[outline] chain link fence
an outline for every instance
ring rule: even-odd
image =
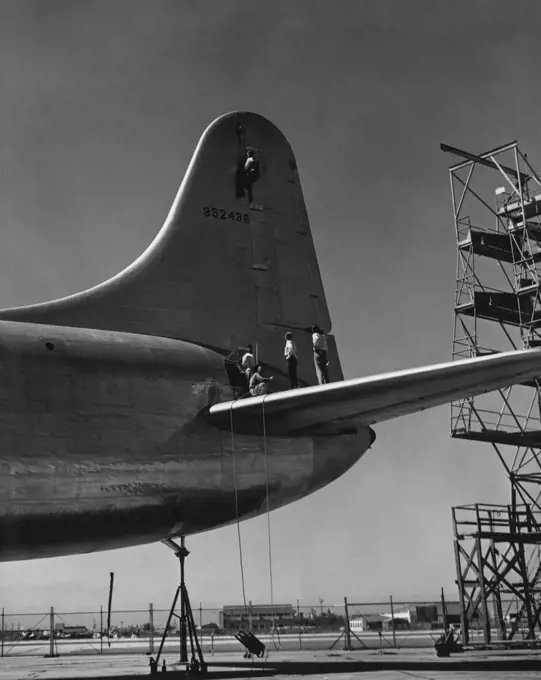
[[[250,630],[271,650],[307,650],[418,647],[430,647],[445,628],[442,602],[397,602],[390,597],[388,601],[369,603],[348,602],[346,598],[339,604],[327,604],[321,599],[317,604],[303,605],[298,602],[278,605],[249,603],[245,606],[225,606],[221,608],[193,607],[193,616],[204,655],[244,651],[235,635],[241,630]],[[95,611],[79,612],[57,611],[53,606],[46,612],[18,614],[2,609],[0,632],[0,657],[34,655],[45,656],[90,655],[122,653],[155,654],[163,639],[163,652],[177,652],[180,647],[180,608],[178,602],[175,610],[157,609],[151,604],[144,610],[113,610],[110,616],[104,606]],[[446,606],[447,622],[459,626],[460,619],[458,602],[447,602]]]

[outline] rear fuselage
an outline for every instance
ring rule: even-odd
[[[234,521],[237,515],[234,490],[237,485],[239,518],[253,517],[266,509],[265,494],[267,481],[271,509],[289,503],[336,479],[360,457],[372,442],[367,428],[354,435],[335,437],[268,437],[266,443],[267,473],[265,477],[265,452],[262,438],[219,430],[205,421],[206,408],[215,403],[232,397],[221,355],[185,341],[108,331],[0,321],[0,561],[25,559],[123,547],[211,529]]]

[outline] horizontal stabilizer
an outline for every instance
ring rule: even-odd
[[[217,404],[211,407],[208,416],[211,423],[222,429],[230,430],[232,418],[236,433],[253,434],[263,432],[263,413],[265,417],[265,432],[270,436],[297,435],[337,434],[419,411],[455,400],[474,396],[512,385],[541,374],[541,351],[534,349],[510,352],[357,379],[282,392]]]

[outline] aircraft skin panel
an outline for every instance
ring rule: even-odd
[[[182,341],[138,335],[0,321],[0,562],[116,548],[159,540],[167,536],[187,535],[227,524],[236,520],[231,432],[213,427],[201,416],[215,400],[231,398],[221,355]],[[266,443],[270,508],[275,508],[302,497],[335,479],[359,459],[372,442],[367,429],[340,439],[338,452],[336,438],[268,438]],[[234,433],[240,519],[266,512],[263,443],[261,437]]]

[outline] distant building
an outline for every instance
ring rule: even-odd
[[[388,620],[385,616],[377,614],[369,614],[350,619],[350,630],[356,633],[370,631],[379,631],[383,630],[383,623]]]
[[[392,613],[389,611],[358,616],[350,619],[350,629],[355,632],[392,630],[393,625],[396,631],[401,628],[442,628],[444,621],[442,603],[430,603],[402,608],[397,607]],[[456,625],[460,623],[460,606],[458,602],[446,602],[447,624]]]
[[[76,639],[93,637],[91,633],[86,626],[76,625],[72,626],[57,622],[54,630],[55,637],[60,637]]]
[[[248,605],[246,609],[243,605],[233,606],[224,606],[219,613],[219,627],[226,631],[249,630],[251,621],[251,629],[254,631],[267,631],[271,629],[273,624],[277,627],[288,627],[296,625],[295,612],[292,605],[288,604],[264,605],[253,605]]]

